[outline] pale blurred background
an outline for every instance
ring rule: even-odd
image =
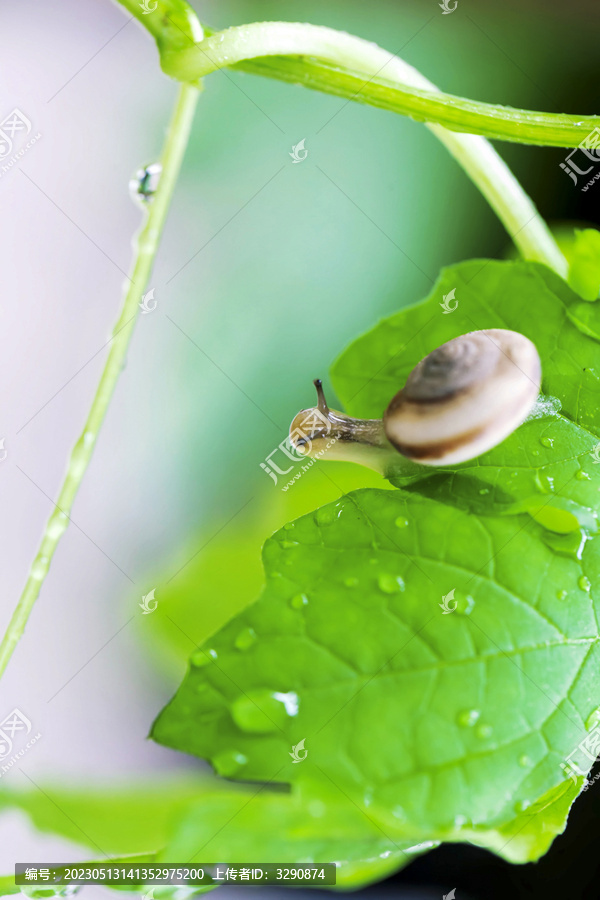
[[[255,598],[260,582],[259,548],[269,533],[289,519],[339,495],[339,489],[377,483],[368,473],[334,469],[334,483],[315,467],[284,496],[258,466],[285,436],[292,415],[313,402],[312,378],[327,375],[329,365],[346,344],[383,316],[427,294],[441,267],[465,257],[503,255],[508,245],[504,232],[461,170],[422,125],[378,110],[248,75],[219,72],[208,78],[152,281],[158,308],[138,321],[127,362],[74,510],[29,625],[0,686],[0,718],[18,706],[43,737],[6,781],[11,791],[37,784],[117,783],[199,765],[145,740],[151,721],[175,690],[204,619],[214,631],[226,612]],[[135,21],[110,1],[42,3],[1,4],[0,119],[19,107],[42,137],[0,180],[2,211],[0,322],[0,432],[8,457],[0,465],[2,515],[1,630],[8,624],[101,372],[140,215],[126,187],[133,172],[158,154],[176,88],[160,71],[154,44]],[[216,28],[264,19],[308,21],[347,30],[397,52],[448,92],[525,108],[595,113],[598,10],[591,4],[488,3],[460,0],[455,14],[443,16],[436,2],[230,2],[194,4],[202,20]],[[597,220],[597,195],[577,193],[558,165],[567,151],[498,145],[548,219]],[[0,873],[11,872],[15,860],[84,857],[87,852],[31,830],[22,814],[0,816]],[[165,583],[198,550],[194,566],[213,566],[195,596],[180,600],[193,641],[186,644],[164,617],[141,616],[137,604],[149,590],[186,593],[185,573]],[[302,165],[293,165],[288,152],[303,138],[309,153]],[[240,572],[231,573],[232,554],[240,561]]]

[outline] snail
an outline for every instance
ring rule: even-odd
[[[290,441],[297,451],[318,458],[326,453],[328,459],[350,459],[384,472],[398,454],[426,466],[454,465],[475,458],[499,444],[523,422],[536,404],[541,383],[541,364],[535,345],[522,334],[509,330],[491,329],[466,334],[444,343],[421,360],[408,376],[405,384],[391,400],[381,419],[364,420],[351,417],[328,408],[320,379],[315,381],[318,400],[317,406],[298,413],[290,426]]]

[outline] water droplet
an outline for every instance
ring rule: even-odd
[[[525,421],[529,421],[545,417],[555,416],[561,411],[561,403],[559,399],[551,396],[540,395],[534,407],[529,414]]]
[[[554,491],[554,478],[550,476],[544,471],[537,470],[535,476],[535,481],[538,491],[545,494],[550,493]]]
[[[336,517],[335,509],[332,507],[322,507],[315,512],[314,517],[315,523],[320,527],[330,526]]]
[[[359,584],[359,579],[354,576],[350,576],[344,579],[344,585],[348,587],[354,587]]]
[[[299,700],[298,695],[294,692],[280,693],[282,692],[273,692],[273,698],[284,705],[285,710],[288,716],[296,716],[299,708]]]
[[[69,463],[69,467],[70,473],[73,478],[81,478],[85,471],[87,463],[87,452],[84,453],[82,444],[78,443],[75,448],[71,456]]]
[[[302,593],[299,593],[291,598],[290,603],[291,607],[298,610],[301,609],[309,603],[309,600],[306,594]]]
[[[519,813],[523,812],[531,806],[531,800],[525,799],[517,802],[514,807],[515,811]]]
[[[287,531],[291,530],[295,527],[295,523],[293,522],[287,522],[283,527],[283,529]]]
[[[298,695],[292,692],[286,693],[275,692],[264,689],[249,692],[236,698],[231,705],[231,714],[234,721],[239,728],[247,732],[261,734],[272,733],[285,725],[289,716],[297,715],[298,709]]]
[[[43,580],[48,572],[49,565],[49,561],[48,557],[42,556],[35,559],[31,567],[31,576],[37,580]]]
[[[257,640],[256,632],[251,627],[247,627],[238,633],[234,641],[234,644],[236,648],[243,651],[249,648]]]
[[[588,717],[585,722],[585,726],[586,730],[590,731],[597,725],[600,723],[600,708],[596,708]]]
[[[215,649],[203,650],[199,649],[193,653],[190,660],[192,665],[196,667],[202,667],[210,664],[216,659],[218,654]]]
[[[591,583],[587,576],[583,575],[578,579],[578,587],[584,591],[589,592],[591,588]]]
[[[545,532],[542,536],[545,543],[552,549],[559,554],[569,557],[575,560],[581,560],[588,537],[581,529],[579,529],[568,534],[558,534],[549,532]]]
[[[388,594],[404,591],[405,587],[405,583],[401,576],[395,576],[391,574],[382,573],[377,577],[378,585],[381,591]]]
[[[579,480],[591,480],[591,476],[586,472],[583,470],[579,470],[576,475],[576,479]]]
[[[326,810],[326,805],[322,801],[318,800],[313,800],[308,803],[308,810],[310,815],[315,818],[321,818],[325,814]]]
[[[475,725],[480,716],[480,710],[474,709],[468,709],[470,710],[465,710],[460,713],[457,720],[459,725],[463,727],[471,727]]]
[[[518,762],[519,766],[524,767],[522,768],[527,768],[531,766],[531,758],[525,754],[524,754],[519,757]]]
[[[232,750],[228,750],[220,753],[212,758],[212,762],[215,769],[218,774],[225,777],[233,776],[248,762],[247,757],[242,753]]]
[[[558,600],[564,600],[568,597],[568,593],[565,589],[561,589],[556,592],[556,596]]]
[[[64,532],[69,522],[69,518],[64,512],[60,512],[54,515],[53,515],[47,527],[48,536],[54,539],[59,538]]]
[[[554,438],[553,438],[545,436],[540,439],[540,442],[544,447],[548,448],[552,448],[554,445]]]
[[[409,520],[401,516],[395,519],[395,523],[396,527],[400,528],[404,528],[408,526],[409,522]]]
[[[479,494],[481,495],[485,495],[489,494],[490,490],[489,488],[482,488],[479,490]]]
[[[481,724],[477,726],[476,731],[475,731],[477,738],[484,740],[490,737],[493,731],[492,725],[486,724]]]
[[[151,201],[158,187],[162,171],[162,167],[161,163],[152,163],[138,170],[129,183],[130,196],[137,202],[145,205]]]
[[[460,615],[470,615],[475,605],[475,600],[470,594],[465,594],[461,591],[457,590],[454,597],[456,604],[456,612]]]

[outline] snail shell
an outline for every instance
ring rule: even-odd
[[[385,436],[401,454],[422,464],[434,466],[461,463],[488,451],[502,441],[520,425],[534,406],[539,393],[541,378],[541,364],[535,345],[523,335],[509,330],[493,329],[468,333],[445,343],[425,357],[410,374],[405,385],[390,402],[383,417]]]

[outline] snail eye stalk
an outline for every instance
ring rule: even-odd
[[[315,379],[313,382],[317,392],[317,397],[318,401],[317,406],[318,409],[323,415],[328,416],[329,414],[329,409],[325,397],[322,385],[322,379]]]

